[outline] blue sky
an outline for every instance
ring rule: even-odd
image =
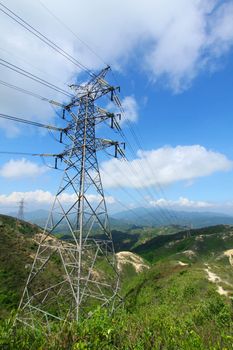
[[[135,149],[133,156],[127,147],[128,165],[114,159],[99,157],[109,209],[113,211],[120,210],[117,200],[129,207],[167,205],[175,209],[216,211],[233,213],[233,147],[232,140],[233,120],[232,116],[233,54],[233,1],[219,1],[215,0],[193,1],[176,0],[135,2],[131,0],[118,2],[117,7],[104,0],[98,1],[98,6],[89,0],[85,2],[69,0],[69,7],[58,3],[54,0],[35,3],[23,0],[20,5],[14,0],[2,2],[96,72],[104,66],[103,61],[111,64],[115,77],[109,74],[110,82],[121,85],[121,97],[126,114],[140,140],[142,150],[132,137],[127,123],[123,120],[122,128]],[[0,155],[0,208],[4,213],[16,207],[19,200],[24,196],[28,209],[48,208],[55,193],[62,173],[49,168],[39,159],[18,156]],[[85,79],[72,64],[59,56],[0,12],[0,57],[67,89],[67,84]],[[62,149],[48,133],[28,126],[20,126],[0,120],[1,136],[1,150],[42,153],[58,152]],[[0,85],[1,95],[0,112],[45,123],[58,124],[58,118],[51,107],[42,102]],[[61,96],[0,66],[1,79],[10,83],[61,101]],[[99,135],[117,137],[116,133],[111,134],[103,127],[98,130]],[[76,34],[78,38],[65,28],[64,23]],[[157,189],[161,184],[163,191]],[[63,24],[56,19],[62,19]]]

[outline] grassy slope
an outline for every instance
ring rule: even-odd
[[[31,254],[35,253],[37,246],[32,239],[34,233],[40,232],[41,230],[38,226],[29,224],[25,222],[16,220],[13,218],[6,216],[0,215],[0,302],[1,306],[0,313],[0,317],[4,316],[5,313],[18,305],[28,272],[28,268],[32,262]]]
[[[140,255],[144,258],[152,263],[164,261],[171,261],[176,262],[180,261],[187,264],[197,264],[204,272],[209,265],[209,271],[216,274],[222,281],[215,285],[217,289],[218,285],[228,291],[228,294],[233,296],[233,268],[230,264],[229,259],[224,254],[224,250],[233,249],[233,226],[219,225],[211,227],[194,230],[191,231],[191,235],[188,235],[188,232],[182,232],[171,235],[156,237],[149,241],[135,248],[134,252]],[[207,272],[205,272],[206,276],[207,278]]]
[[[221,253],[224,251],[233,247],[233,230],[232,226],[220,225],[216,226],[193,230],[189,231],[184,231],[169,235],[158,236],[134,248],[133,251],[147,259],[148,261],[153,262],[169,258],[186,250],[191,250],[198,255],[198,259],[208,259]]]
[[[95,315],[77,326],[74,322],[71,326],[52,325],[52,331],[47,338],[44,330],[40,329],[36,332],[18,325],[15,330],[11,331],[11,323],[0,323],[0,344],[5,349],[22,349],[26,350],[41,349],[57,349],[100,349],[177,350],[208,350],[232,350],[233,338],[233,320],[232,305],[230,300],[219,295],[212,284],[207,281],[202,268],[196,263],[189,266],[179,266],[170,261],[157,264],[148,271],[137,276],[128,286],[125,297],[125,308],[118,310],[113,318],[110,318],[104,310],[98,310]]]
[[[183,232],[175,235],[157,237],[146,243],[137,247],[135,251],[155,264],[147,271],[139,275],[129,278],[130,270],[126,272],[127,280],[124,284],[125,308],[117,312],[113,319],[108,317],[104,310],[99,310],[93,318],[84,322],[78,326],[74,324],[63,328],[59,325],[55,325],[51,335],[47,338],[43,329],[35,333],[19,325],[14,331],[8,321],[0,323],[0,348],[7,349],[99,349],[166,349],[177,350],[183,349],[192,350],[201,349],[223,350],[233,349],[233,321],[232,302],[229,298],[218,295],[215,285],[207,280],[203,264],[207,262],[215,266],[224,278],[229,278],[232,269],[227,258],[222,257],[222,252],[233,247],[232,227],[220,226],[199,230],[192,231],[191,237],[187,237]],[[3,266],[6,272],[6,287],[0,278],[0,286],[7,292],[10,285],[14,287],[24,279],[25,273],[25,266],[29,261],[28,254],[33,251],[30,226],[18,226],[17,222],[10,222],[4,231],[1,225],[1,241],[6,247],[6,252],[1,251],[1,257],[4,258]],[[193,250],[196,255],[190,258],[183,254],[183,250]],[[187,266],[178,265],[179,260],[187,262]],[[28,244],[22,245],[22,235]],[[13,280],[16,273],[19,281]],[[9,304],[9,310],[14,303]],[[13,263],[17,257],[17,264]]]
[[[29,272],[38,246],[34,239],[34,235],[43,232],[41,228],[36,225],[33,225],[24,221],[20,221],[11,217],[0,215],[0,294],[0,319],[8,316],[10,311],[15,309],[18,307]],[[41,278],[37,283],[43,284],[45,286],[52,281],[57,281],[59,274],[61,274],[60,267],[55,259],[51,259],[46,270]]]

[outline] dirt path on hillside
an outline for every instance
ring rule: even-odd
[[[223,283],[230,286],[231,287],[233,287],[233,285],[228,282],[221,279],[217,274],[213,272],[208,264],[204,264],[207,266],[204,270],[207,274],[208,276],[208,280],[211,282],[216,284],[217,286],[217,292],[221,295],[229,296],[230,291],[226,290],[221,286],[220,287],[219,283]]]
[[[227,256],[229,259],[229,263],[230,261],[231,266],[233,266],[233,249],[230,249],[226,251],[225,250],[224,255]]]
[[[145,263],[142,258],[135,254],[127,251],[121,251],[123,252],[119,252],[116,254],[117,260],[118,268],[121,272],[124,264],[130,264],[133,266],[137,273],[138,273],[144,270],[145,269],[149,269],[149,266],[146,264]]]

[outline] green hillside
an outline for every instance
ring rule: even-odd
[[[143,256],[150,262],[154,262],[172,257],[176,254],[180,254],[187,250],[191,250],[194,252],[193,257],[198,255],[198,259],[208,259],[216,257],[224,251],[233,247],[233,227],[226,225],[219,225],[215,226],[187,231],[182,231],[177,233],[160,236],[155,237],[132,249],[136,253]]]
[[[233,349],[233,301],[232,297],[233,285],[233,269],[231,257],[231,249],[233,249],[233,229],[229,226],[219,226],[185,232],[170,234],[164,234],[145,241],[142,245],[139,232],[135,232],[138,238],[134,243],[134,251],[145,259],[126,251],[117,253],[118,263],[122,278],[122,294],[124,301],[123,305],[111,316],[103,309],[97,309],[92,318],[86,320],[78,324],[67,324],[51,323],[51,332],[46,335],[46,329],[31,330],[18,323],[13,328],[13,319],[9,315],[10,311],[14,312],[20,294],[28,271],[27,267],[31,262],[35,248],[33,238],[33,233],[40,233],[40,228],[5,217],[1,217],[1,273],[0,277],[2,321],[0,321],[0,349],[42,350],[73,349],[119,349],[194,350],[223,350]],[[51,266],[54,279],[59,271],[56,266]],[[122,234],[119,240],[129,239]]]
[[[0,300],[1,307],[0,310],[0,319],[8,316],[10,312],[18,307],[28,275],[36,253],[38,245],[35,239],[40,240],[43,230],[38,226],[7,216],[0,215],[0,220]],[[37,283],[43,284],[45,288],[54,281],[55,284],[62,272],[60,262],[54,257],[47,263],[47,268],[43,273],[41,279]]]
[[[169,261],[178,262],[179,264],[199,266],[204,271],[208,279],[216,283],[217,289],[226,295],[233,296],[233,267],[232,263],[233,251],[231,251],[233,247],[233,226],[220,225],[211,227],[176,233],[177,234],[156,237],[140,245],[133,249],[134,252],[140,255],[151,263]]]
[[[37,246],[33,239],[34,234],[42,232],[38,226],[29,224],[23,221],[19,221],[14,218],[8,216],[0,215],[0,302],[1,306],[0,311],[0,318],[2,317],[13,308],[17,307],[28,274],[30,266],[32,262],[32,257],[36,250]]]

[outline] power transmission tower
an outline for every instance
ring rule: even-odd
[[[66,164],[62,180],[58,190],[43,234],[37,235],[36,239],[40,239],[38,247],[20,304],[17,319],[35,328],[38,323],[49,323],[54,320],[68,321],[77,320],[90,316],[97,305],[108,307],[112,312],[120,300],[119,293],[119,279],[103,189],[97,158],[97,152],[113,145],[115,157],[124,155],[120,142],[96,137],[96,126],[105,121],[110,121],[110,127],[119,131],[120,127],[117,121],[118,116],[97,106],[95,102],[105,95],[109,95],[110,99],[117,104],[119,100],[116,94],[117,89],[108,84],[104,77],[110,68],[108,66],[86,84],[70,86],[75,92],[75,98],[63,109],[63,118],[67,125],[61,132],[61,141],[64,136],[69,142],[64,151],[56,159],[56,167],[59,157]],[[57,228],[65,224],[72,238],[72,243],[59,240],[50,234]],[[68,194],[72,200],[69,205],[65,200]],[[98,230],[99,235],[92,235]]]
[[[24,198],[22,198],[18,204],[19,204],[19,207],[17,217],[19,220],[24,220]]]

